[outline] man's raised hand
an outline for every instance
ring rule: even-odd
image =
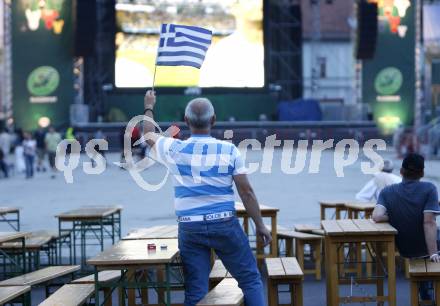
[[[155,92],[151,90],[148,90],[145,95],[144,100],[144,107],[145,109],[150,108],[154,108],[154,107],[156,103],[156,99]]]

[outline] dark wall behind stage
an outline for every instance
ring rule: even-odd
[[[212,102],[215,108],[218,121],[227,121],[232,115],[236,120],[253,121],[259,119],[260,114],[266,114],[269,120],[276,111],[276,101],[270,94],[258,94],[254,93],[250,94],[234,94],[206,95]],[[143,113],[143,94],[121,94],[113,93],[103,98],[107,101],[104,102],[108,119],[115,122],[126,121],[132,117]],[[188,101],[196,97],[195,96],[173,95],[161,95],[159,89],[157,104],[155,110],[155,119],[158,121],[182,121],[185,107]]]

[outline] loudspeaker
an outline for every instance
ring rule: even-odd
[[[377,3],[370,3],[365,0],[361,0],[358,4],[357,9],[357,29],[356,38],[355,55],[357,59],[369,59],[373,58],[375,53],[378,30],[378,10]]]
[[[97,21],[97,9],[96,0],[75,0],[74,14],[75,40],[74,38],[75,44],[74,52],[75,56],[89,56],[93,54],[95,50],[96,33]]]

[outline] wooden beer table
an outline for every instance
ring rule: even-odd
[[[357,219],[361,218],[370,219],[372,215],[372,213],[376,205],[375,203],[350,202],[346,202],[345,206],[347,210],[347,214],[349,219]]]
[[[264,247],[259,238],[256,242],[257,244],[256,248],[257,254],[257,258],[261,263],[264,258],[269,257],[277,257],[278,252],[277,237],[277,214],[280,210],[278,208],[270,207],[271,206],[260,205],[260,209],[261,213],[263,219],[270,218],[271,225],[270,223],[272,237],[272,241],[270,245],[270,253],[266,256],[264,252]],[[235,202],[235,206],[237,218],[243,219],[243,228],[248,237],[250,233],[249,224],[250,218],[245,209],[244,205],[240,202]]]
[[[2,274],[3,278],[6,276],[14,276],[26,273],[26,259],[25,242],[25,238],[28,233],[24,232],[0,232],[0,256],[4,258],[2,258]],[[17,251],[16,254],[9,254],[6,249],[3,248],[3,244],[8,243],[14,243],[14,242],[18,243]],[[11,270],[7,271],[9,267]]]
[[[159,226],[155,226],[147,228],[141,228],[135,229],[129,232],[127,236],[123,237],[122,240],[128,240],[151,239],[178,239],[178,225],[161,225]]]
[[[387,301],[389,306],[396,306],[396,281],[395,258],[395,237],[397,230],[387,223],[376,223],[371,220],[361,219],[343,220],[325,220],[321,222],[325,233],[325,250],[326,254],[325,261],[327,289],[327,306],[336,306],[342,303],[355,303],[378,302],[378,306]],[[344,248],[345,244],[357,244],[366,243],[371,249],[372,257],[375,261],[376,273],[375,277],[360,277],[357,275],[346,278],[340,272],[340,268],[343,268],[344,262],[340,262],[340,248]],[[339,284],[363,284],[376,284],[377,296],[339,296]],[[388,276],[388,295],[384,296],[384,269]],[[383,250],[386,254],[386,260],[384,260]],[[355,260],[362,261],[361,257]]]
[[[86,262],[94,267],[95,287],[95,305],[105,305],[105,303],[111,296],[111,290],[109,295],[105,296],[103,301],[100,300],[99,291],[102,288],[119,288],[124,292],[126,291],[122,289],[139,289],[144,290],[149,288],[153,288],[157,290],[159,294],[159,301],[160,305],[171,305],[171,292],[173,288],[183,288],[183,277],[178,273],[173,273],[173,267],[181,268],[178,261],[179,253],[177,239],[159,239],[153,240],[142,239],[138,240],[122,240],[110,248],[99,254]],[[98,272],[107,270],[121,270],[121,277],[119,280],[105,283],[98,280]],[[128,290],[128,305],[131,306],[135,305],[135,290]],[[159,270],[156,280],[150,278],[146,270],[152,268]],[[148,250],[148,244],[156,244],[156,250]],[[120,305],[125,305],[125,296],[121,295]],[[142,304],[148,304],[148,300],[142,295]],[[135,279],[139,272],[143,272],[141,279]],[[161,249],[161,245],[166,245],[167,249]]]
[[[76,261],[77,244],[79,240],[80,254],[80,261],[83,271],[86,266],[87,251],[87,246],[99,246],[103,252],[105,240],[110,240],[113,245],[121,236],[121,216],[122,206],[86,206],[66,212],[57,215],[59,227],[58,231],[60,236],[67,234],[72,234],[73,250],[73,260],[75,265]]]
[[[341,213],[347,210],[345,206],[346,201],[336,201],[332,200],[330,201],[319,201],[320,209],[320,217],[321,221],[323,220],[332,219],[336,219],[338,220],[342,218]],[[327,218],[326,214],[327,210],[334,211],[334,213],[332,217],[331,218]]]
[[[20,209],[15,207],[0,207],[0,222],[3,223],[7,223],[12,229],[16,231],[20,231]]]

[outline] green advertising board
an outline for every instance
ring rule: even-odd
[[[72,0],[15,0],[11,2],[12,8],[12,57],[13,85],[13,114],[16,125],[26,130],[34,130],[38,125],[38,121],[46,116],[54,126],[61,126],[69,123],[69,107],[73,100],[73,70],[72,43],[73,39],[72,24]]]
[[[386,0],[378,2],[378,33],[375,56],[372,60],[363,60],[362,83],[363,102],[371,104],[375,120],[385,133],[390,133],[401,124],[408,125],[412,124],[414,117],[415,83],[415,22],[416,0]]]

